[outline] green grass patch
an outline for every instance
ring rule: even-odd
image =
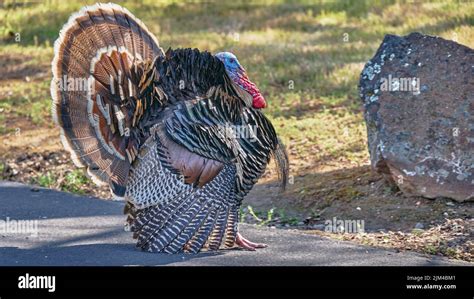
[[[77,194],[84,194],[84,192],[82,188],[81,187],[86,184],[90,181],[89,179],[84,173],[82,169],[77,169],[70,172],[65,175],[64,181],[61,186],[61,190],[71,192]]]
[[[57,181],[57,176],[51,172],[47,172],[46,174],[42,174],[32,179],[32,183],[36,184],[42,187],[49,188],[53,187],[54,185]]]

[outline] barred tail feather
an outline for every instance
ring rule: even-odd
[[[203,223],[204,219],[209,213],[206,207],[198,211],[194,210],[193,217],[195,218],[190,219],[186,226],[182,227],[182,229],[176,234],[176,238],[170,242],[169,246],[164,249],[164,252],[169,253],[177,253],[183,250],[187,251],[186,250],[185,246],[190,239],[194,236],[199,229],[200,225]]]
[[[232,207],[228,217],[225,232],[224,243],[225,247],[229,248],[234,246],[237,235],[238,213],[238,207]]]
[[[226,225],[229,213],[229,209],[228,207],[226,208],[221,208],[218,213],[216,217],[216,222],[213,230],[208,241],[207,247],[211,250],[217,250],[219,249],[226,230]]]
[[[198,253],[204,246],[210,236],[215,225],[217,210],[213,209],[208,212],[204,220],[201,224],[198,230],[194,235],[190,241],[186,245],[186,250],[191,253]]]
[[[277,148],[273,151],[273,155],[276,163],[278,175],[279,181],[280,179],[281,189],[282,191],[286,190],[286,186],[288,181],[289,175],[289,161],[288,154],[285,147],[280,138],[278,138],[278,141],[276,147]]]

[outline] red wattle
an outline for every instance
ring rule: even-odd
[[[261,94],[254,96],[253,101],[253,108],[260,109],[262,109],[266,107],[266,102],[265,100]]]
[[[253,98],[252,108],[261,109],[266,107],[266,102],[264,98],[255,84],[249,80],[246,74],[244,74],[240,76],[239,77],[241,85],[246,91],[250,93]]]

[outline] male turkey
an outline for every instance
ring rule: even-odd
[[[266,104],[258,89],[248,78],[244,69],[233,54],[225,52],[214,55],[194,49],[171,49],[164,53],[154,35],[126,9],[114,4],[98,4],[81,9],[65,24],[55,45],[52,66],[53,77],[51,87],[53,118],[60,128],[61,141],[78,167],[87,167],[87,172],[96,184],[109,186],[113,196],[126,199],[127,224],[137,241],[137,246],[146,251],[171,253],[186,252],[196,253],[202,249],[216,250],[222,247],[239,247],[250,250],[266,246],[248,241],[239,234],[237,226],[239,209],[242,200],[264,172],[271,156],[275,158],[283,189],[288,175],[288,160],[284,146],[279,140],[272,125],[259,109],[264,108]]]

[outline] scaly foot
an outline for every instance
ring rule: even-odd
[[[259,243],[255,243],[250,241],[246,239],[239,233],[237,233],[237,235],[235,243],[237,246],[243,249],[251,251],[254,251],[259,248],[263,248],[267,247],[267,244]]]

